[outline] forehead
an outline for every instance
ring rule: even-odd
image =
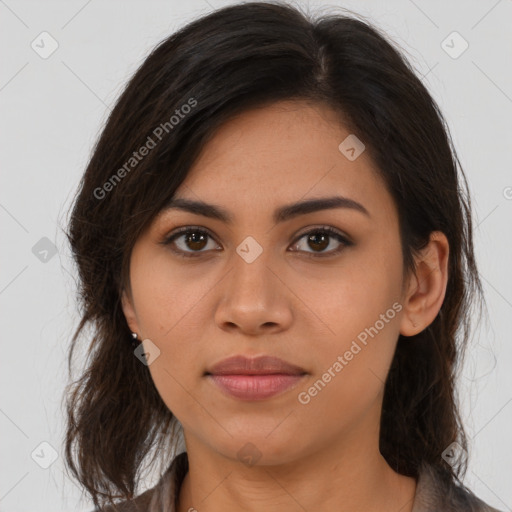
[[[306,199],[339,195],[350,198],[361,203],[370,211],[391,215],[394,208],[393,201],[367,152],[363,151],[355,160],[350,160],[339,148],[340,144],[352,135],[342,123],[338,115],[325,105],[294,101],[285,101],[246,111],[224,123],[204,147],[185,180],[176,192],[174,196],[226,205],[236,214],[248,218],[261,209],[273,210],[278,206]]]

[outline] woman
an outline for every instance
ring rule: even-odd
[[[69,353],[70,363],[79,334],[89,325],[93,329],[86,370],[69,389],[66,458],[72,473],[90,494],[97,509],[121,501],[116,509],[156,511],[321,510],[400,512],[493,510],[459,483],[466,467],[466,441],[454,390],[455,374],[467,340],[471,301],[482,294],[473,252],[470,202],[465,181],[442,116],[431,96],[396,48],[379,31],[356,17],[334,15],[315,20],[286,4],[251,3],[223,8],[191,23],[158,45],[136,72],[112,111],[87,167],[72,212],[68,236],[78,266],[83,313]],[[136,497],[143,467],[161,461],[159,484]]]

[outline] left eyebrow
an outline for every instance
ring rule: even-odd
[[[324,198],[312,199],[302,201],[282,206],[275,210],[273,217],[274,223],[280,223],[302,215],[328,209],[341,208],[351,209],[359,212],[371,218],[371,216],[367,209],[360,203],[350,198],[338,196]],[[229,211],[220,206],[199,201],[183,198],[173,198],[165,205],[164,210],[172,209],[176,209],[219,220],[228,224],[233,224],[234,216]]]

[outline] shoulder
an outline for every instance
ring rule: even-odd
[[[424,464],[420,470],[415,500],[412,512],[432,512],[440,510],[448,512],[502,512],[491,507],[481,500],[470,490],[462,485],[454,483],[451,479],[432,466]]]
[[[176,508],[176,502],[182,482],[188,470],[188,458],[186,452],[182,452],[175,457],[167,470],[162,476],[157,484],[140,495],[129,501],[124,501],[112,506],[104,507],[102,510],[96,509],[90,512],[151,512],[156,511],[175,512]]]
[[[124,501],[114,505],[115,506],[107,506],[102,509],[95,509],[90,512],[148,512],[151,502],[156,490],[157,486],[155,486],[132,500],[128,501]]]

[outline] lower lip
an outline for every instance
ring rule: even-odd
[[[268,374],[266,375],[209,375],[212,381],[224,392],[236,398],[244,400],[262,400],[279,394],[295,386],[305,375],[275,374]]]

